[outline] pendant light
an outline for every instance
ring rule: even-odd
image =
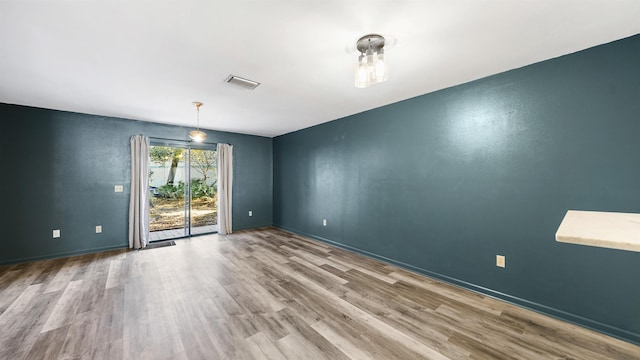
[[[206,133],[200,130],[199,125],[199,112],[200,108],[203,104],[200,102],[194,102],[192,103],[196,106],[197,112],[197,130],[193,130],[189,132],[189,136],[192,140],[196,142],[200,142],[204,141],[207,137]]]
[[[383,82],[388,79],[388,67],[384,58],[384,51],[385,39],[381,35],[373,34],[362,36],[357,42],[356,47],[360,53],[355,71],[355,86],[359,88],[364,88],[374,84]]]

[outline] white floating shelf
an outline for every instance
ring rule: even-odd
[[[586,211],[568,210],[556,233],[556,241],[561,242],[616,249],[640,252],[640,214],[630,213]]]

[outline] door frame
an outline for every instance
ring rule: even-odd
[[[215,231],[195,234],[192,233],[192,217],[191,210],[192,205],[191,196],[191,150],[202,150],[217,151],[217,144],[203,143],[197,143],[185,141],[149,137],[149,142],[150,146],[159,146],[181,148],[185,150],[186,154],[184,157],[185,176],[184,187],[184,223],[183,229],[184,231],[182,236],[173,237],[154,240],[150,240],[149,243],[154,242],[187,238],[194,236],[213,234],[217,233],[217,227]],[[216,165],[216,172],[217,170],[217,163]]]

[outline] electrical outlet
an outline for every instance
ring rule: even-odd
[[[252,210],[249,210],[249,216],[252,217],[253,213],[252,214]]]
[[[95,229],[96,233],[101,233],[102,231],[102,227],[101,225],[97,225]]]
[[[503,255],[496,255],[496,266],[498,267],[505,268],[506,266],[506,257]]]
[[[323,219],[323,223],[322,221],[323,226],[327,226],[327,220],[325,219]]]
[[[54,229],[53,232],[53,238],[60,238],[61,236],[61,231],[58,229]]]
[[[115,185],[114,188],[114,192],[123,192],[123,185]]]

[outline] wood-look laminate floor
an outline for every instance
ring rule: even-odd
[[[355,254],[275,229],[259,229],[226,236],[210,235],[176,241],[178,245],[140,251],[116,251],[0,267],[0,359],[396,359],[506,359],[640,359],[640,347],[452,286]]]

